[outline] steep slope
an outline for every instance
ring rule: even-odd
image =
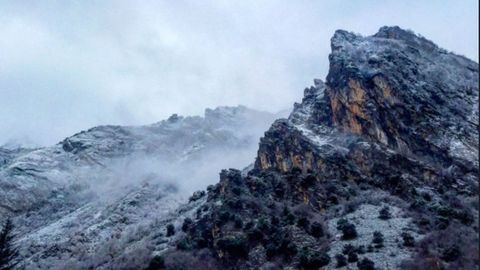
[[[398,27],[383,27],[373,36],[364,37],[341,30],[337,31],[331,40],[330,69],[326,82],[315,80],[315,85],[306,89],[302,104],[296,104],[289,118],[277,120],[261,140],[254,168],[246,174],[236,170],[222,171],[219,183],[209,188],[205,203],[193,221],[187,220],[176,247],[162,252],[153,260],[150,269],[177,269],[187,262],[199,269],[224,268],[233,269],[317,269],[321,267],[346,269],[355,265],[363,269],[416,269],[477,269],[478,257],[478,64],[461,56],[446,52],[430,41]]]
[[[255,155],[259,136],[277,116],[239,106],[207,109],[204,117],[184,117],[173,114],[169,119],[147,126],[100,126],[76,134],[51,147],[35,149],[1,149],[0,154],[0,215],[13,217],[16,227],[23,264],[28,269],[83,269],[88,268],[109,269],[128,252],[140,252],[148,258],[149,253],[144,250],[153,243],[146,233],[137,237],[135,232],[144,231],[176,218],[175,212],[194,190],[205,188],[210,183],[214,183],[220,169],[226,167],[247,166]],[[135,265],[136,261],[132,261],[129,265]]]

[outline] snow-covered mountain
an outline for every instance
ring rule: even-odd
[[[148,237],[149,228],[173,219],[171,212],[184,203],[194,190],[202,189],[218,180],[218,172],[223,168],[248,166],[255,155],[259,138],[276,116],[272,114],[253,110],[240,106],[206,109],[204,117],[185,117],[173,115],[166,120],[147,126],[100,126],[76,134],[51,147],[32,149],[14,149],[0,148],[0,209],[2,217],[13,216],[17,228],[18,244],[27,269],[85,269],[89,267],[111,269],[118,257],[140,259],[130,253],[135,252],[148,257],[154,248],[145,249],[155,237]],[[146,237],[150,240],[142,241]]]
[[[305,89],[303,101],[295,104],[289,118],[273,120],[275,116],[250,110],[243,107],[207,110],[204,117],[172,117],[155,125],[139,127],[103,126],[79,133],[51,147],[38,149],[1,149],[0,204],[3,216],[13,216],[20,237],[17,241],[27,269],[243,269],[478,269],[479,113],[478,63],[440,48],[430,40],[398,27],[382,27],[374,36],[363,36],[342,30],[337,30],[331,40],[330,68],[326,81],[314,80],[314,85]]]

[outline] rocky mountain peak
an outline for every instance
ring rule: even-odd
[[[440,48],[431,41],[423,37],[416,34],[412,31],[403,29],[398,26],[382,26],[379,30],[373,37],[389,39],[401,40],[411,46],[416,47],[422,48],[426,50],[432,51]]]
[[[428,152],[433,151],[438,155],[444,155],[453,150],[445,145],[447,138],[460,140],[454,144],[475,152],[479,144],[472,142],[478,139],[478,113],[476,109],[478,102],[478,64],[455,54],[447,53],[428,40],[398,27],[382,27],[376,35],[364,37],[343,31],[337,31],[332,39],[332,52],[330,56],[330,69],[327,79],[326,96],[330,103],[331,119],[334,126],[375,140],[383,144],[406,151],[419,152]],[[472,140],[465,140],[464,131],[471,135]]]
[[[174,123],[182,119],[184,117],[177,115],[179,114],[173,114],[166,120],[169,122]]]
[[[222,122],[226,122],[234,120],[239,120],[245,117],[246,117],[246,115],[250,113],[249,109],[244,106],[239,105],[241,106],[221,106],[214,109],[206,108],[204,114],[207,121],[215,122],[219,121]]]
[[[478,64],[464,57],[447,52],[421,36],[395,26],[382,28],[374,36],[363,36],[342,30],[337,30],[331,40],[330,69],[326,80],[315,79],[287,119],[277,119],[260,139],[255,164],[241,171],[236,169],[221,170],[219,182],[193,194],[183,205],[168,178],[183,179],[190,190],[199,180],[202,185],[216,178],[209,173],[213,165],[230,168],[229,158],[246,165],[254,155],[258,135],[273,116],[241,106],[206,109],[204,117],[183,117],[176,115],[153,125],[135,127],[101,126],[77,134],[52,147],[14,152],[0,148],[0,192],[3,215],[16,213],[23,236],[20,241],[27,268],[51,269],[70,259],[63,269],[351,269],[354,264],[360,269],[478,269],[478,145]],[[109,201],[97,198],[109,193]],[[120,166],[122,173],[114,173]]]
[[[352,32],[349,32],[345,30],[336,30],[332,38],[331,39],[331,50],[333,51],[342,49],[346,45],[351,43],[361,36]]]
[[[434,52],[428,46],[418,45],[429,41],[409,31],[396,27],[382,27],[376,35],[365,37],[341,30],[336,31],[332,40],[333,47],[330,57],[330,69],[326,82],[316,79],[313,86],[305,89],[302,103],[295,104],[294,109],[287,122],[280,121],[272,127],[263,141],[269,141],[269,132],[274,131],[272,137],[278,136],[277,127],[281,129],[290,125],[310,137],[312,142],[345,147],[349,137],[381,144],[396,152],[422,160],[434,161],[446,168],[452,165],[457,158],[464,159],[463,167],[468,171],[478,165],[478,64],[461,56],[444,52],[440,49]],[[278,143],[273,151],[267,146],[271,143],[261,144],[257,164],[261,168],[279,167],[286,171],[309,160],[307,168],[312,169],[312,159],[297,151],[283,155],[278,153]],[[292,139],[282,138],[289,143]],[[414,40],[418,46],[412,47]],[[299,147],[288,147],[294,149]]]
[[[478,63],[441,49],[426,39],[398,27],[382,27],[377,34],[365,37],[342,30],[336,31],[331,41],[330,68],[326,81],[314,80],[314,85],[305,89],[301,103],[296,103],[289,118],[276,120],[261,139],[254,168],[243,174],[236,170],[222,171],[219,184],[209,187],[205,204],[192,222],[187,224],[176,251],[169,250],[164,254],[167,259],[186,251],[191,261],[199,260],[198,250],[209,249],[207,257],[218,263],[217,268],[238,269],[324,269],[333,269],[359,260],[358,267],[365,263],[376,269],[444,269],[472,269],[479,258],[470,254],[478,240],[478,209],[472,205],[478,205]],[[462,235],[454,240],[451,235]]]

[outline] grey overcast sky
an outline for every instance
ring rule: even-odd
[[[99,124],[145,124],[158,121],[173,113],[185,115],[203,114],[204,107],[242,104],[253,108],[274,111],[290,108],[293,102],[300,100],[305,87],[311,85],[313,78],[325,78],[328,68],[329,40],[336,29],[343,29],[367,35],[374,34],[382,25],[398,25],[425,36],[447,50],[464,55],[478,62],[478,0],[391,1],[387,0],[277,1],[248,0],[236,1],[53,1],[40,1],[0,0],[0,145],[12,141],[47,145],[55,143],[76,132]]]

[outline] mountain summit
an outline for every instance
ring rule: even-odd
[[[312,87],[305,89],[303,101],[295,106],[289,118],[276,120],[261,140],[254,167],[247,174],[233,169],[221,171],[219,183],[208,188],[205,203],[200,206],[194,216],[184,220],[182,231],[170,240],[174,247],[158,252],[149,269],[178,269],[182,267],[201,269],[223,268],[232,269],[343,269],[356,265],[360,269],[475,269],[478,260],[478,64],[464,57],[447,52],[425,38],[398,27],[382,27],[375,35],[366,37],[341,30],[336,31],[331,41],[330,69],[325,82],[317,79]]]

